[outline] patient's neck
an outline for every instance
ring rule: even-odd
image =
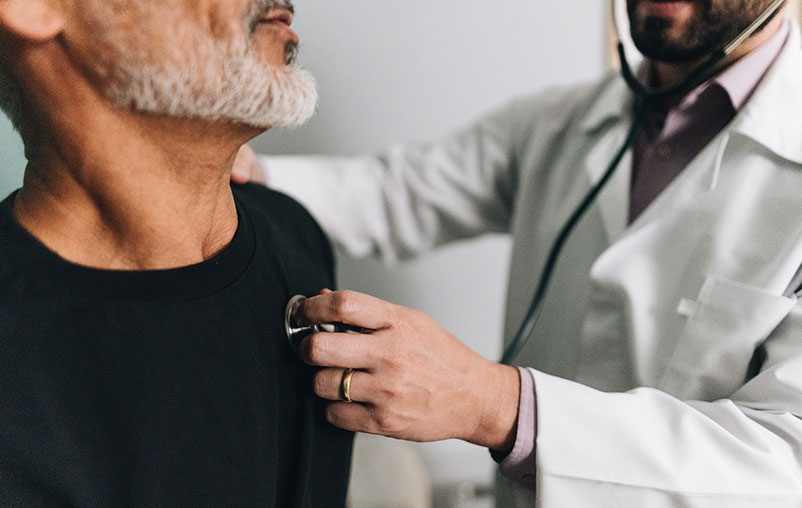
[[[35,136],[36,143],[27,142],[29,162],[23,186],[16,198],[13,211],[20,224],[48,247],[70,262],[98,268],[121,270],[145,270],[173,268],[197,263],[213,257],[230,243],[237,228],[237,214],[229,183],[229,172],[240,144],[254,133],[236,132],[219,125],[200,126],[192,122],[122,114],[122,120],[113,114],[101,114],[83,122],[54,121],[46,135]]]

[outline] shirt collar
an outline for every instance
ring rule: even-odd
[[[786,20],[776,34],[763,44],[687,94],[676,108],[681,111],[692,107],[703,92],[711,86],[719,86],[726,92],[734,112],[739,111],[755,90],[763,77],[781,52],[790,32],[790,23]],[[643,72],[651,77],[653,68],[651,62],[647,61],[643,67]]]
[[[765,74],[782,50],[790,32],[790,23],[786,20],[779,31],[770,39],[758,48],[737,61],[713,78],[712,82],[722,87],[727,93],[735,110],[740,110],[755,90]]]
[[[779,31],[768,41],[752,52],[740,59],[713,78],[688,94],[679,107],[684,107],[694,102],[700,93],[712,84],[716,84],[725,90],[736,112],[740,110],[755,90],[763,77],[780,54],[792,30],[792,23],[786,20]],[[601,95],[595,95],[598,99],[592,105],[582,124],[584,130],[593,131],[607,120],[627,118],[631,116],[632,103],[629,89],[617,73],[612,73],[598,90]],[[643,78],[649,74],[649,61],[644,61],[639,67],[637,74]]]

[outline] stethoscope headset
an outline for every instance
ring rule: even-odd
[[[586,194],[560,230],[550,249],[534,294],[524,319],[517,332],[503,353],[500,363],[511,365],[530,338],[542,312],[552,277],[564,246],[574,230],[614,174],[627,152],[632,146],[656,103],[667,97],[684,95],[711,78],[719,65],[775,15],[784,4],[786,0],[774,0],[753,22],[728,44],[714,53],[681,83],[658,88],[648,87],[638,80],[628,61],[619,26],[618,0],[612,0],[613,25],[618,39],[618,52],[622,76],[635,97],[634,119],[626,137],[599,180]],[[296,325],[293,314],[298,305],[305,297],[297,294],[288,302],[285,312],[285,331],[291,346],[297,350],[297,346],[305,336],[319,331],[356,332],[368,332],[345,324],[321,324],[304,327]]]

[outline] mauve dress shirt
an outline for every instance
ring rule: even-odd
[[[657,109],[646,122],[633,147],[633,162],[630,195],[629,222],[633,222],[673,180],[734,117],[752,94],[781,51],[790,31],[790,25],[786,22],[776,35],[764,44],[689,93],[675,106],[668,110]],[[528,369],[519,368],[521,380],[521,393],[516,440],[513,450],[504,458],[494,457],[499,460],[502,474],[535,489],[535,455],[537,428],[536,409],[536,390],[532,373]],[[649,75],[649,62],[644,67]]]

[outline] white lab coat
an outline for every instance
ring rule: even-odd
[[[538,408],[537,503],[547,507],[727,507],[802,507],[802,306],[787,286],[802,263],[802,51],[796,23],[786,47],[753,96],[737,116],[631,226],[626,226],[631,162],[629,157],[567,244],[540,323],[517,363],[534,368]],[[599,84],[522,99],[465,130],[436,143],[395,148],[380,158],[269,158],[272,182],[303,201],[338,243],[355,255],[380,253],[389,258],[416,255],[446,241],[492,231],[510,231],[514,237],[505,334],[509,340],[523,318],[548,250],[559,227],[605,167],[624,137],[631,120],[629,94],[621,79],[612,75]],[[500,490],[500,506],[533,506],[536,494],[507,482]],[[768,356],[757,377],[745,379],[755,348],[764,341]]]

